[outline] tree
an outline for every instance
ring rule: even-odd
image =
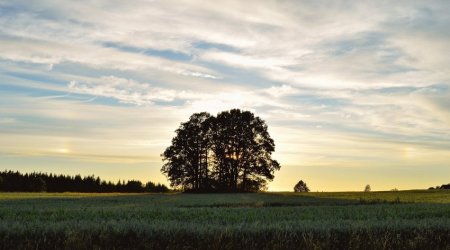
[[[176,135],[172,140],[172,145],[167,148],[162,155],[164,164],[161,170],[168,178],[172,187],[181,187],[186,191],[225,191],[229,192],[244,191],[252,191],[264,189],[266,183],[274,178],[274,171],[280,169],[279,163],[271,158],[271,154],[275,151],[275,145],[267,130],[267,126],[264,121],[250,112],[235,109],[219,113],[216,118],[206,113],[197,113],[192,115],[187,123],[182,123],[176,131]]]
[[[301,180],[294,186],[294,192],[309,192],[310,190],[307,186],[307,184]]]
[[[210,114],[205,112],[201,113],[195,113],[190,117],[188,122],[182,123],[176,131],[177,136],[172,139],[172,145],[166,149],[162,155],[164,161],[166,161],[161,170],[165,174],[167,175],[172,186],[181,186],[186,189],[195,190],[203,189],[208,187],[209,183],[208,158],[209,128]]]
[[[368,183],[365,187],[364,192],[371,192],[371,187]]]
[[[219,113],[212,123],[212,149],[215,159],[213,171],[222,188],[229,191],[236,191],[241,190],[245,191],[255,189],[255,184],[257,189],[264,187],[267,181],[274,180],[273,172],[280,169],[278,162],[272,159],[271,156],[275,149],[275,145],[267,130],[267,126],[263,120],[248,111],[242,111],[237,109]]]
[[[29,183],[29,187],[31,192],[44,192],[47,190],[46,185],[46,183],[42,177],[39,177],[35,176],[33,177],[32,177]]]
[[[128,192],[132,192],[137,193],[142,192],[144,191],[143,186],[141,182],[142,181],[134,180],[129,180],[125,186],[125,191]]]
[[[0,171],[0,191],[27,192],[110,192],[166,192],[170,190],[163,184],[154,184],[144,187],[140,181],[128,181],[127,185],[124,181],[120,181],[116,184],[114,184],[110,181],[106,182],[101,180],[100,177],[90,176],[86,176],[83,178],[79,175],[73,176],[57,175],[42,173],[30,173],[22,174],[18,172],[8,171]]]

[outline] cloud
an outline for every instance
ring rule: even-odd
[[[449,17],[450,5],[447,1],[376,2],[320,1],[299,2],[293,1],[228,1],[219,3],[196,0],[182,1],[135,1],[131,4],[124,1],[81,1],[61,2],[52,0],[28,1],[0,1],[0,127],[2,139],[9,134],[8,141],[0,141],[0,150],[7,152],[40,152],[41,145],[49,145],[48,157],[60,156],[66,140],[72,144],[72,155],[89,160],[123,154],[125,158],[160,154],[165,142],[169,142],[175,128],[193,112],[206,111],[213,113],[232,108],[248,109],[265,119],[279,147],[277,151],[284,164],[358,166],[372,166],[375,161],[400,165],[430,154],[444,163],[450,139],[450,90],[450,62],[446,52],[450,49]],[[423,160],[420,164],[429,164],[433,160]]]
[[[7,60],[30,63],[52,65],[51,67],[47,66],[46,70],[53,70],[55,64],[60,64],[66,62],[72,62],[86,65],[93,68],[101,68],[119,70],[132,70],[139,71],[154,70],[169,73],[195,77],[216,79],[219,78],[214,72],[205,68],[198,66],[175,62],[162,58],[144,55],[137,53],[125,52],[110,48],[99,47],[94,44],[82,44],[62,43],[58,41],[50,41],[39,39],[33,39],[14,37],[0,39],[0,58]]]
[[[79,2],[56,4],[52,1],[40,1],[34,4],[19,1],[12,4],[4,3],[3,8],[9,13],[0,19],[1,32],[5,35],[2,40],[2,56],[6,59],[45,63],[49,65],[69,61],[77,62],[91,66],[124,70],[159,70],[187,76],[221,79],[225,77],[207,64],[211,62],[248,69],[248,74],[258,75],[268,79],[305,87],[332,88],[374,88],[390,86],[423,86],[449,80],[450,74],[447,69],[448,61],[444,52],[448,46],[446,10],[450,7],[444,2],[437,2],[432,7],[416,0],[405,6],[401,3],[348,3],[341,1],[330,3],[315,3],[273,2],[269,3],[229,1],[220,5],[206,4],[202,1],[181,1],[176,4],[139,1],[132,5],[116,2],[100,1],[96,3]],[[187,64],[161,58],[155,58],[146,54],[147,49],[158,51],[176,51],[194,58]],[[201,44],[220,44],[233,48],[234,52],[222,51],[219,47],[206,49],[195,46]],[[124,51],[119,48],[105,48],[104,43],[134,48],[134,51]]]
[[[18,121],[14,118],[8,117],[0,117],[0,124],[8,124],[15,123]]]
[[[113,76],[103,76],[97,82],[80,83],[75,81],[71,81],[68,86],[70,91],[75,93],[92,95],[104,97],[111,97],[116,99],[123,103],[129,103],[139,105],[150,104],[156,101],[164,101],[166,102],[173,101],[176,96],[176,91],[154,87],[147,83],[141,84],[134,81]]]
[[[301,91],[297,88],[294,88],[291,86],[283,84],[284,85],[278,86],[273,86],[262,91],[276,98],[292,95],[295,95],[299,93]]]

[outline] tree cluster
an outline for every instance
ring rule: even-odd
[[[43,173],[27,173],[23,174],[19,172],[8,171],[4,171],[0,172],[0,191],[15,192],[98,192],[102,193],[117,192],[166,192],[169,190],[167,186],[158,183],[148,182],[144,185],[139,181],[135,180],[123,181],[118,181],[117,183],[107,182],[95,176],[88,176],[82,177],[79,175],[74,176],[64,175],[58,175]]]
[[[448,184],[444,184],[440,186],[432,187],[429,188],[429,190],[440,189],[450,189],[450,183]]]
[[[280,169],[279,163],[271,158],[271,154],[275,149],[275,145],[267,130],[267,126],[264,121],[250,112],[234,109],[222,112],[215,117],[205,112],[193,114],[187,122],[182,123],[176,131],[176,135],[172,140],[172,145],[167,148],[162,155],[164,164],[161,170],[168,178],[172,186],[186,191],[201,192],[252,192],[263,190],[268,182],[274,179],[274,171]]]

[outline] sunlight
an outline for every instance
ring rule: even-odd
[[[225,154],[225,157],[230,159],[237,160],[242,157],[235,152],[234,152],[230,154]]]
[[[70,150],[67,148],[61,148],[57,149],[57,152],[62,154],[66,154],[70,153]]]
[[[417,155],[417,150],[415,148],[411,147],[406,147],[402,149],[403,153],[403,157],[408,159],[413,158]]]

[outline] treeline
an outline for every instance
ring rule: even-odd
[[[116,183],[109,181],[107,182],[93,175],[82,177],[79,175],[72,176],[68,175],[58,175],[36,172],[23,174],[17,171],[15,172],[7,170],[0,172],[0,191],[13,192],[97,192],[101,193],[120,192],[130,193],[151,192],[165,192],[169,191],[168,187],[163,184],[148,182],[144,185],[142,182],[135,180],[123,181],[119,181]]]
[[[432,187],[429,188],[429,190],[438,189],[450,189],[450,183],[448,184],[444,184],[440,186]]]

